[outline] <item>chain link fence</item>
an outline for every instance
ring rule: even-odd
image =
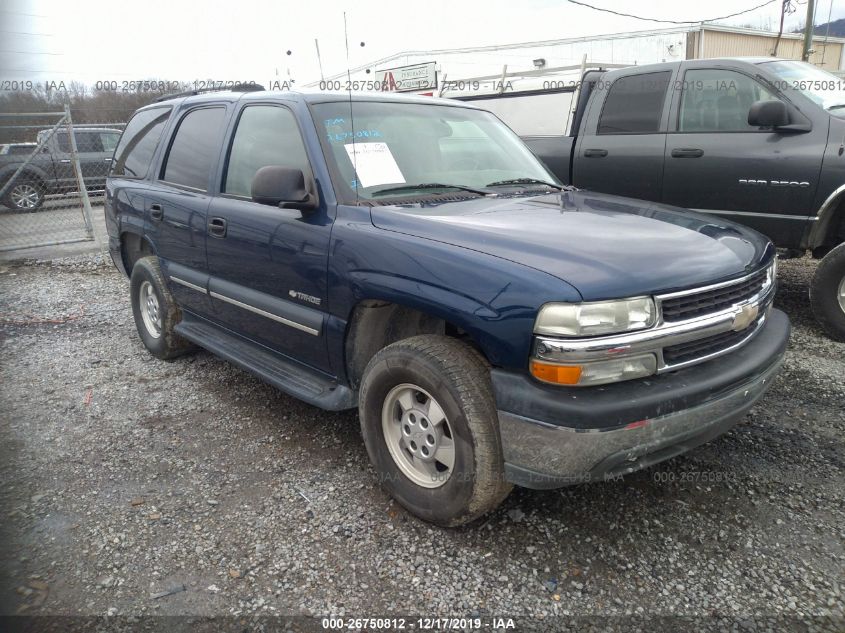
[[[0,251],[10,251],[27,248],[48,246],[96,239],[92,219],[94,213],[102,213],[102,196],[113,153],[124,124],[116,123],[90,124],[73,124],[69,108],[63,111],[40,113],[0,113]]]

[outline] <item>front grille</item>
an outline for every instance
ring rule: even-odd
[[[759,293],[765,286],[767,279],[767,270],[762,270],[738,283],[713,289],[662,300],[662,312],[664,321],[670,322],[681,321],[719,312],[751,298]]]
[[[666,347],[663,350],[664,364],[671,366],[706,357],[710,355],[727,349],[741,342],[756,330],[760,320],[758,319],[748,327],[738,332],[733,331],[725,332],[700,339]]]

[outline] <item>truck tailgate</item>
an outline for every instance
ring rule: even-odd
[[[571,173],[570,168],[573,145],[576,139],[571,136],[527,136],[521,138],[534,153],[564,184],[571,184]]]

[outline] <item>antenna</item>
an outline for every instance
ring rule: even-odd
[[[319,45],[317,37],[315,39],[315,45],[317,58],[320,71],[321,81],[324,81],[324,76],[320,53]],[[348,46],[347,49],[348,51]]]
[[[343,12],[344,22],[344,28],[347,68],[347,86],[349,97],[350,123],[352,135],[352,141],[353,149],[352,153],[353,161],[353,166],[355,173],[355,186],[356,206],[358,206],[359,200],[359,187],[357,167],[357,149],[355,146],[355,138],[354,119],[352,103],[351,74],[349,60],[348,31],[347,26],[346,11]]]

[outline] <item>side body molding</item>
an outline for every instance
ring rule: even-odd
[[[314,336],[320,336],[323,330],[325,316],[322,311],[298,304],[211,276],[206,273],[175,263],[167,263],[166,268],[168,280],[182,289],[204,294],[214,300],[221,301]]]

